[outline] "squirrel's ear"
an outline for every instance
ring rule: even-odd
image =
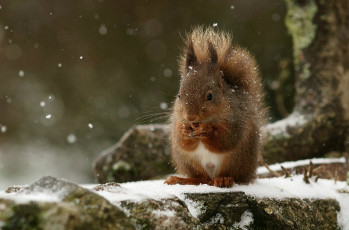
[[[212,64],[217,64],[218,60],[217,52],[213,44],[209,41],[208,44],[208,49],[210,60]]]
[[[188,43],[186,58],[186,69],[190,66],[192,66],[196,61],[197,63],[197,58],[195,54],[192,40],[190,39]]]

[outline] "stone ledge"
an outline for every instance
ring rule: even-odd
[[[49,177],[44,177],[29,186],[10,189],[5,192],[0,192],[0,227],[5,230],[12,229],[153,229],[283,229],[338,229],[337,218],[337,213],[341,208],[335,199],[306,199],[288,198],[284,199],[266,198],[258,198],[238,191],[211,193],[185,193],[180,198],[175,196],[160,199],[156,198],[135,199],[119,198],[129,191],[121,185],[114,183],[92,187],[88,189],[67,181]],[[112,202],[105,194],[111,195],[118,198],[118,202]]]

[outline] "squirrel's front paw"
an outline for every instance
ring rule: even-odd
[[[222,187],[228,188],[233,186],[234,185],[234,181],[232,177],[218,177],[214,178],[211,182],[210,180],[209,185],[217,187],[219,187],[224,188]]]
[[[189,125],[185,124],[184,123],[180,129],[180,134],[185,138],[192,138],[192,134],[193,130]]]
[[[200,124],[196,126],[198,127],[193,128],[192,135],[195,137],[200,138],[207,137],[212,130],[212,125],[207,123],[202,123]]]

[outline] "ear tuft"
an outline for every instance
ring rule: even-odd
[[[213,44],[209,41],[208,44],[208,49],[210,60],[212,64],[217,64],[218,62],[218,57],[217,52]]]
[[[188,42],[187,52],[186,57],[186,69],[188,69],[188,67],[193,65],[193,64],[197,62],[197,58],[195,54],[192,40],[190,39]]]

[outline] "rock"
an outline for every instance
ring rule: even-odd
[[[314,200],[306,199],[299,199],[293,198],[280,200],[265,198],[257,198],[249,197],[248,200],[249,207],[254,217],[254,221],[253,226],[262,229],[338,229],[337,218],[337,213],[340,209],[338,202],[336,200],[328,199],[312,199]]]
[[[121,188],[120,184],[113,182],[109,182],[111,183],[101,184],[99,185],[94,187],[93,190],[98,191],[102,191],[112,189],[113,191],[113,188]]]
[[[181,197],[174,196],[160,199],[156,198],[132,199],[128,196],[121,198],[126,193],[130,191],[121,184],[113,183],[101,185],[88,189],[67,181],[50,177],[45,177],[26,187],[20,187],[13,189],[10,193],[0,192],[0,228],[4,230],[17,229],[95,229],[338,229],[337,218],[337,213],[340,209],[338,201],[330,199],[301,199],[291,198],[285,199],[257,198],[238,191],[215,193],[184,193]],[[105,198],[109,196],[116,199],[111,202]]]
[[[118,143],[101,153],[99,157],[95,161],[93,165],[97,179],[100,183],[113,182],[113,181],[120,182],[144,180],[166,175],[174,172],[170,158],[170,149],[168,143],[168,125],[139,125],[127,131]]]
[[[126,200],[121,202],[121,206],[129,213],[129,216],[133,221],[138,229],[191,229],[195,226],[200,226],[200,221],[193,217],[190,213],[185,203],[174,196],[173,198],[165,199],[160,201],[151,199],[148,199],[141,202],[135,202],[131,200]]]
[[[7,193],[11,193],[20,191],[22,188],[21,186],[12,186],[8,187],[5,191]]]
[[[22,197],[18,200],[6,199],[0,198],[0,226],[3,230],[18,229],[68,229],[135,229],[129,218],[126,217],[125,213],[102,197],[92,192],[73,183],[64,180],[60,180],[52,177],[44,177],[30,186],[22,188],[18,192],[14,191],[18,197]],[[42,199],[45,197],[46,201]]]
[[[193,193],[189,194],[185,194],[186,198],[194,202],[197,210],[198,214],[197,218],[203,223],[212,225],[218,228],[224,226],[231,226],[235,223],[240,221],[243,213],[249,209],[247,202],[247,196],[242,192],[235,192],[233,193],[207,193],[199,194]]]

